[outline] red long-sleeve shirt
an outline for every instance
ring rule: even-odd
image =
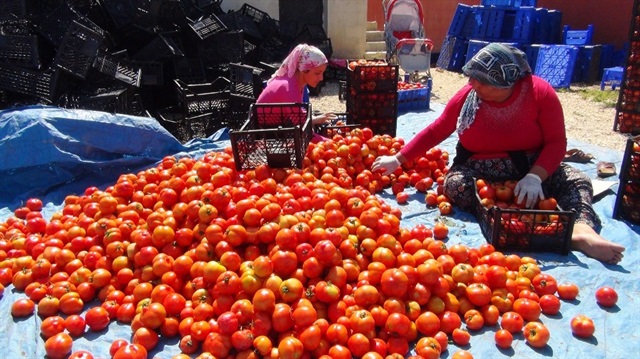
[[[504,102],[481,101],[474,122],[458,137],[465,148],[474,153],[474,158],[499,158],[508,156],[507,151],[539,152],[540,154],[535,164],[545,169],[548,174],[552,174],[565,156],[567,142],[562,107],[555,91],[550,84],[537,76],[528,75],[516,83],[513,94]],[[435,121],[420,132],[400,151],[407,160],[415,159],[450,136],[456,130],[458,118],[467,95],[472,89],[470,85],[465,85],[447,104],[443,112]]]

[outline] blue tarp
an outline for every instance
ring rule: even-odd
[[[205,152],[220,150],[229,145],[226,131],[182,145],[153,119],[88,111],[71,111],[48,107],[30,107],[0,113],[0,179],[0,220],[5,221],[26,198],[37,196],[46,203],[43,213],[47,219],[58,209],[66,195],[82,193],[88,186],[96,186],[102,189],[111,184],[123,173],[134,173],[154,165],[166,155],[201,157]],[[566,256],[548,253],[519,253],[535,257],[544,271],[555,276],[559,282],[575,282],[581,290],[578,300],[562,303],[561,314],[549,317],[544,315],[540,318],[551,330],[551,338],[546,348],[534,349],[525,344],[521,334],[516,335],[512,349],[500,350],[494,345],[493,334],[498,327],[488,327],[472,334],[470,346],[466,347],[477,358],[515,357],[520,358],[627,358],[637,356],[640,352],[637,327],[640,322],[639,240],[640,226],[612,218],[617,188],[617,177],[611,177],[612,188],[598,197],[594,205],[603,222],[603,236],[626,246],[625,259],[618,265],[605,265],[574,251]],[[2,358],[40,358],[44,356],[44,343],[39,334],[40,319],[37,315],[16,321],[9,314],[12,301],[25,296],[9,285],[0,301],[0,318]],[[110,343],[117,338],[131,340],[131,327],[114,321],[103,332],[91,333],[74,340],[74,350],[90,350],[96,357],[107,358]],[[445,218],[451,230],[446,244],[462,243],[469,246],[478,246],[485,242],[475,217],[456,208],[454,215]],[[439,215],[437,210],[424,206],[424,195],[409,190],[411,194],[409,203],[400,207],[403,213],[402,226],[409,229],[420,222],[432,227]],[[407,140],[442,113],[443,105],[433,103],[431,111],[401,115],[398,120],[397,135]],[[596,158],[592,164],[574,164],[595,179],[597,160],[612,161],[620,170],[623,153],[593,146],[571,139],[569,145],[593,154]],[[569,322],[576,314],[586,314],[596,322],[595,336],[586,340],[572,337]],[[620,298],[617,306],[609,309],[600,308],[595,302],[594,291],[602,285],[612,286],[618,291]],[[166,358],[179,353],[177,337],[162,342],[148,356]],[[456,139],[452,136],[440,145],[453,156]],[[379,195],[392,205],[397,205],[389,189]],[[449,359],[457,349],[454,344],[440,356]],[[99,303],[93,302],[85,305],[86,309]]]

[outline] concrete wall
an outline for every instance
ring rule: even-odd
[[[279,20],[279,0],[224,0],[219,6],[226,12],[230,10],[236,11],[240,9],[242,5],[246,3],[256,8],[269,14],[270,17],[276,20]]]
[[[367,0],[324,0],[324,12],[323,16],[324,22],[324,28],[332,42],[333,54],[333,58],[363,58],[366,46]],[[245,3],[267,13],[274,19],[279,20],[279,0],[225,0],[221,3],[221,7],[225,12],[231,10],[236,11]]]
[[[328,36],[331,40],[333,49],[333,58],[341,58],[350,59],[363,57],[366,49],[367,0],[326,0],[325,11],[329,14],[325,17],[326,23],[325,27]]]

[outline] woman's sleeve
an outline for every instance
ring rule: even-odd
[[[553,87],[541,79],[535,83],[535,89],[536,95],[539,99],[539,123],[542,129],[543,141],[543,146],[539,156],[535,164],[545,169],[550,176],[555,171],[563,159],[566,152],[567,140],[563,111],[561,103]]]
[[[457,121],[463,104],[467,95],[471,90],[470,85],[466,85],[460,90],[448,101],[442,114],[432,123],[419,132],[413,139],[406,144],[400,152],[408,161],[412,160],[426,153],[426,151],[442,142],[454,132],[457,126]]]

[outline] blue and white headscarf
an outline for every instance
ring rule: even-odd
[[[482,83],[503,89],[512,87],[520,79],[532,72],[526,58],[526,54],[520,50],[512,46],[499,43],[491,43],[479,51],[472,59],[463,66],[462,70],[465,75]],[[458,119],[458,133],[461,133],[470,126],[475,118],[476,112],[480,104],[480,99],[478,98],[475,90],[471,90],[465,100]]]

